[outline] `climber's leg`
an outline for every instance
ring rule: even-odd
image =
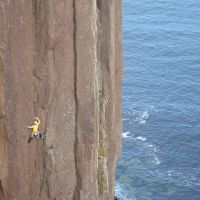
[[[33,134],[31,134],[28,140],[29,145],[30,144],[32,139],[33,139]]]
[[[43,136],[41,132],[39,132],[38,136],[39,134],[39,138],[43,138]]]
[[[29,137],[28,141],[29,145],[30,143],[32,139],[33,138]]]
[[[44,137],[44,133],[43,135],[40,131],[38,135],[39,135],[39,139],[40,138],[43,140],[45,136]]]

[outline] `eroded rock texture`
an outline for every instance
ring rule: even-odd
[[[114,200],[114,184],[115,166],[120,147],[121,123],[121,78],[122,74],[121,21],[121,0],[0,0],[0,7],[0,200],[108,200]],[[32,125],[35,115],[41,119],[40,131],[46,133],[47,137],[45,142],[34,139],[29,146],[26,142],[31,131],[25,126]]]

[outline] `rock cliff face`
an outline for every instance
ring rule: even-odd
[[[121,123],[121,78],[122,74],[121,19],[121,0],[2,0],[0,4],[0,200],[108,200],[114,200],[114,188],[115,166],[120,147]],[[35,115],[41,119],[40,131],[48,135],[45,142],[35,139],[29,145],[27,142],[30,132],[26,125],[32,125]]]

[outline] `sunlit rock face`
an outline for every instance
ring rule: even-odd
[[[120,148],[121,120],[121,88],[122,66],[121,27],[121,0],[99,0],[95,1],[81,0],[5,0],[0,2],[0,200],[101,200],[114,200],[114,186],[115,166]],[[46,135],[46,141],[34,138],[30,144],[26,143],[31,132],[26,125],[32,125],[36,115],[41,119],[40,131]]]

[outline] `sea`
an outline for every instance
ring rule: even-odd
[[[123,39],[124,61],[124,74],[122,95],[123,105],[123,126],[121,154],[117,163],[116,178],[116,196],[121,200],[200,200],[200,0],[123,0]]]

